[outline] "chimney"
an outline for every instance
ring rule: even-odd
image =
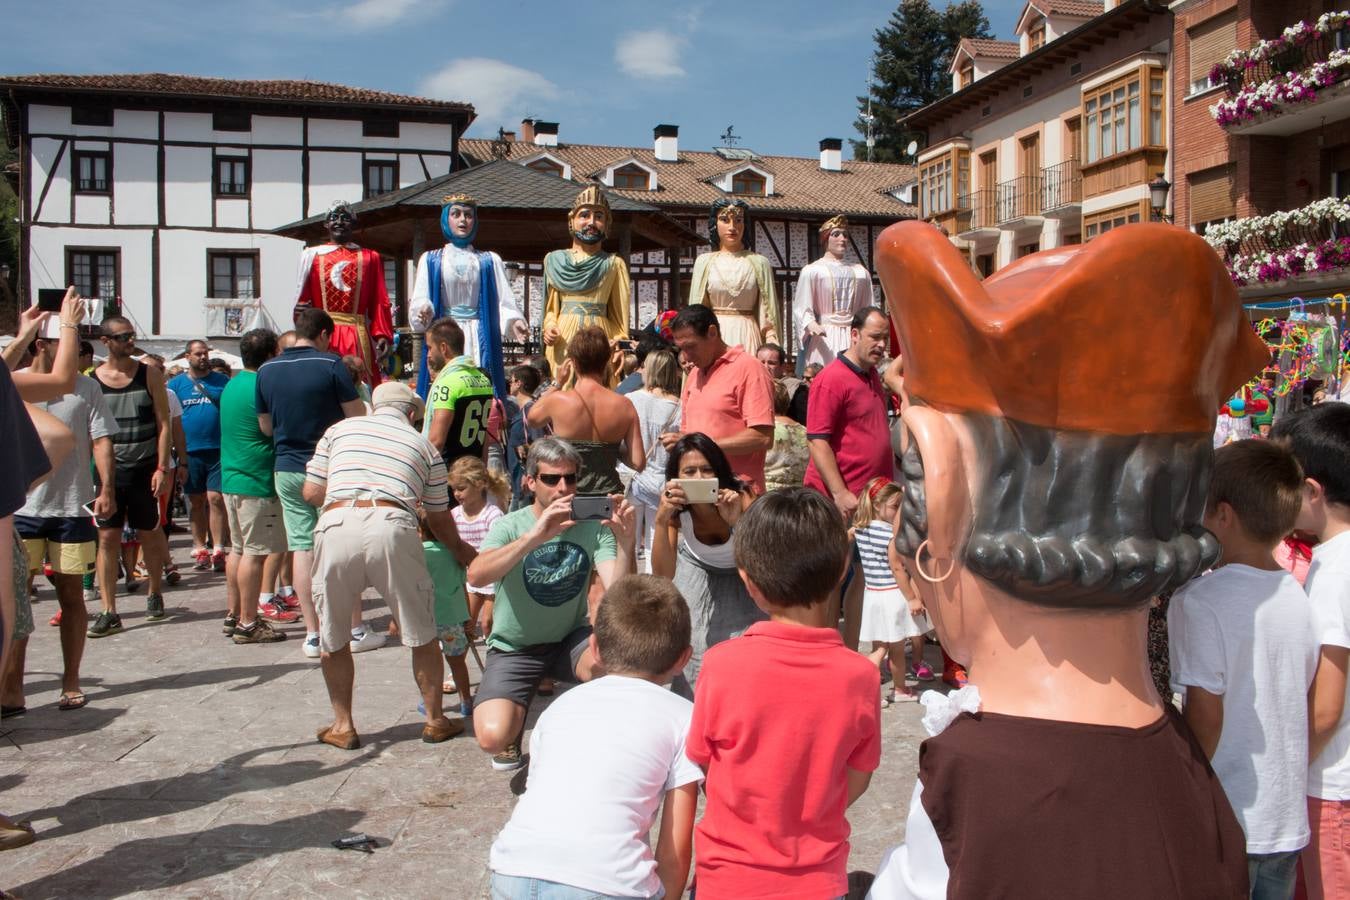
[[[559,125],[555,122],[535,121],[534,126],[534,143],[539,146],[556,147],[558,143],[558,135]]]
[[[535,120],[528,118],[522,119],[520,130],[520,140],[525,143],[535,143]]]
[[[820,157],[820,168],[825,171],[842,171],[842,139],[836,138],[826,138],[819,141]]]
[[[678,125],[660,124],[654,128],[654,151],[655,159],[660,162],[678,162]]]

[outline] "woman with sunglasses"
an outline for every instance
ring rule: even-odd
[[[734,557],[733,528],[754,499],[748,488],[736,478],[724,453],[709,436],[697,432],[684,435],[671,447],[666,467],[666,481],[656,513],[651,555],[652,574],[671,578],[690,608],[693,653],[681,676],[676,677],[672,689],[691,699],[703,655],[709,647],[743,632],[750,624],[768,618],[751,599],[737,571]],[[703,485],[689,482],[716,480],[715,502],[700,502]]]

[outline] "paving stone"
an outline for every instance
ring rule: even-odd
[[[91,705],[80,711],[58,712],[60,659],[57,629],[41,626],[30,642],[25,697],[31,711],[0,726],[0,812],[36,819],[40,839],[32,846],[0,855],[0,886],[24,897],[311,897],[486,898],[488,849],[524,787],[527,773],[494,773],[470,731],[439,745],[423,744],[408,650],[395,644],[356,656],[354,712],[364,747],[349,753],[316,743],[315,732],[332,718],[320,666],[300,653],[301,626],[286,626],[293,639],[272,645],[236,646],[219,632],[225,597],[221,575],[196,573],[165,594],[171,616],[160,624],[145,622],[143,594],[120,599],[127,631],[87,644],[81,679]],[[848,811],[852,829],[850,866],[864,883],[886,849],[900,840],[917,767],[920,708],[910,704],[883,710],[883,759],[867,793]],[[337,836],[361,831],[381,839],[373,854],[337,850],[328,845]],[[382,600],[365,600],[367,623],[388,623]],[[530,728],[550,701],[540,699],[529,712]],[[458,696],[445,696],[448,714],[456,715]],[[184,538],[174,537],[175,554],[186,556]],[[51,614],[39,603],[38,620]]]

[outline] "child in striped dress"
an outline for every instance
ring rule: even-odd
[[[448,482],[457,505],[451,510],[460,538],[476,550],[480,547],[493,523],[503,515],[502,507],[509,503],[510,491],[509,484],[503,475],[489,471],[480,458],[465,456],[455,460],[448,473]],[[495,595],[495,584],[482,586],[465,585],[468,593],[467,602],[471,634],[476,628],[480,611],[486,603],[491,603]],[[458,689],[453,678],[443,683],[443,693],[453,693]],[[468,699],[468,685],[460,691],[462,699]]]
[[[871,480],[861,495],[854,520],[853,536],[858,550],[864,581],[863,605],[859,641],[871,641],[874,648],[868,657],[879,666],[885,661],[889,664],[893,689],[883,702],[886,707],[895,702],[917,701],[917,692],[905,684],[905,651],[907,641],[916,673],[927,667],[923,661],[924,636],[932,630],[922,605],[900,562],[893,545],[895,520],[903,494],[902,487],[884,477]]]

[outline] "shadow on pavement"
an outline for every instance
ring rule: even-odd
[[[234,824],[201,831],[190,849],[164,838],[135,839],[109,848],[99,856],[11,889],[20,897],[91,896],[125,895],[143,891],[170,889],[229,872],[273,854],[308,847],[328,847],[328,841],[347,834],[367,813],[341,807],[265,824]],[[390,838],[373,835],[386,847]],[[314,838],[315,832],[332,837]]]

